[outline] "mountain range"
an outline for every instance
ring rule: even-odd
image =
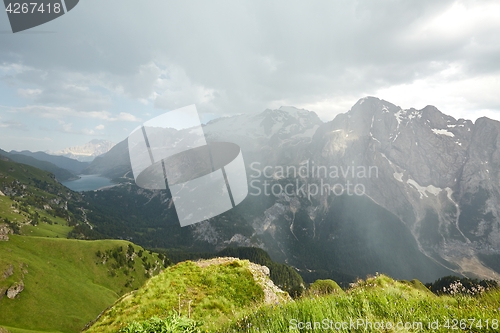
[[[46,153],[51,155],[55,155],[62,156],[74,159],[83,162],[91,162],[94,158],[107,152],[114,146],[114,143],[106,140],[99,139],[95,139],[81,146],[69,147],[61,150],[55,151],[47,151]]]
[[[64,167],[59,166],[42,157],[38,153],[34,153],[27,151],[19,152],[11,151],[10,153],[0,149],[0,155],[8,158],[13,161],[20,163],[29,165],[52,173],[58,181],[65,181],[77,179],[76,175],[68,169]],[[71,164],[62,163],[66,166]],[[70,162],[74,160],[66,159]],[[49,156],[51,156],[44,153],[40,153]]]
[[[16,162],[26,164],[53,173],[58,181],[63,182],[78,179],[77,175],[84,174],[91,174],[97,172],[88,172],[84,171],[94,159],[96,157],[109,151],[114,144],[105,140],[92,140],[83,146],[71,147],[55,152],[32,152],[28,150],[7,152],[0,149],[0,154]]]
[[[252,115],[240,115],[212,120],[203,127],[207,142],[226,141],[238,144],[241,148],[246,166],[250,195],[234,209],[209,220],[184,228],[179,226],[169,191],[148,191],[134,185],[126,139],[89,164],[42,153],[12,152],[7,157],[53,164],[58,169],[50,170],[46,165],[36,166],[54,173],[61,182],[61,170],[73,173],[98,174],[120,182],[120,186],[86,196],[95,208],[87,214],[94,233],[98,232],[105,237],[128,239],[152,248],[176,249],[181,248],[187,251],[218,251],[229,246],[250,246],[259,247],[269,252],[273,259],[294,265],[308,281],[328,277],[346,283],[357,277],[381,271],[397,278],[416,278],[428,282],[451,273],[480,278],[499,279],[500,266],[499,189],[500,162],[498,137],[500,122],[481,117],[474,122],[445,115],[432,105],[421,109],[403,109],[389,102],[373,97],[361,98],[347,113],[337,115],[332,121],[324,122],[313,112],[292,107],[283,107]],[[103,143],[94,141],[91,145],[98,146]]]
[[[51,155],[47,153],[38,151],[39,152],[33,152],[26,150],[21,151],[10,151],[10,154],[14,154],[28,156],[36,159],[42,161],[48,162],[60,168],[65,169],[71,172],[76,175],[80,174],[90,163],[88,162],[82,162],[75,159],[63,156],[55,155]]]
[[[149,246],[166,248],[185,247],[217,250],[229,246],[254,246],[264,248],[274,259],[294,265],[307,280],[330,277],[342,282],[379,271],[398,278],[418,278],[425,282],[452,273],[481,278],[500,279],[500,210],[500,154],[498,138],[500,122],[486,118],[480,118],[474,122],[445,115],[432,105],[421,109],[403,109],[389,102],[373,97],[360,99],[349,111],[324,124],[314,112],[290,107],[268,110],[256,115],[241,115],[213,120],[203,127],[207,141],[226,141],[236,143],[241,147],[253,193],[234,209],[207,221],[184,228],[179,227],[169,193],[143,190],[133,186],[126,139],[90,164],[87,169],[111,178],[120,177],[128,179],[129,183],[94,195],[96,204],[119,205],[122,194],[122,206],[134,207],[134,203],[121,193],[140,197],[150,213],[142,212],[137,208],[122,216],[120,236],[144,242]],[[348,182],[362,195],[336,194],[316,190],[327,185],[333,188]],[[288,184],[293,193],[264,194],[265,187],[283,189]],[[297,169],[308,166],[306,177],[278,171]],[[96,230],[113,237],[119,236],[110,229],[96,223]],[[361,170],[372,170],[373,174],[357,174]],[[325,169],[338,171],[333,175],[324,173]],[[154,225],[154,235],[146,230]],[[323,172],[319,178],[314,170]],[[135,222],[142,218],[140,226]]]

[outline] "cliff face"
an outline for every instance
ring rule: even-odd
[[[359,101],[348,113],[339,116],[318,130],[312,145],[315,153],[311,157],[320,164],[377,166],[378,176],[356,180],[366,185],[366,193],[372,200],[398,217],[410,230],[423,253],[438,260],[444,259],[452,264],[444,266],[452,268],[457,264],[459,273],[476,271],[488,278],[499,278],[498,274],[484,266],[477,257],[476,253],[491,254],[500,254],[499,201],[500,182],[499,145],[498,138],[500,123],[491,119],[481,118],[474,123],[461,119],[457,120],[442,113],[433,106],[428,106],[421,110],[403,110],[388,102],[374,98],[366,98]]]
[[[496,256],[500,254],[500,197],[499,122],[486,118],[481,118],[474,122],[445,115],[432,105],[419,110],[413,109],[404,110],[386,101],[371,97],[360,99],[347,113],[338,115],[335,119],[318,127],[310,137],[301,137],[302,141],[281,140],[271,156],[261,156],[262,166],[272,165],[275,172],[270,182],[275,184],[290,178],[290,174],[276,172],[288,166],[309,165],[308,178],[299,180],[306,185],[305,192],[289,195],[282,193],[275,197],[275,203],[260,214],[252,214],[252,224],[257,234],[271,236],[279,245],[265,244],[284,254],[283,258],[307,269],[312,268],[306,260],[293,260],[298,253],[292,249],[312,241],[325,242],[317,245],[339,253],[339,247],[328,247],[334,238],[353,236],[354,229],[345,234],[346,227],[341,224],[333,226],[335,218],[350,210],[347,202],[337,206],[334,202],[341,199],[331,193],[315,193],[320,186],[352,183],[362,185],[363,195],[401,222],[414,240],[419,251],[430,260],[423,266],[436,265],[463,274],[471,274],[486,278],[499,279],[500,275],[480,260],[481,255]],[[370,228],[387,228],[370,220],[374,217],[367,216],[364,221],[356,221],[372,234],[371,241],[387,241],[385,237]],[[366,250],[382,253],[399,247],[388,243],[386,248],[380,245],[367,246]],[[349,204],[358,205],[358,211],[363,211],[370,205],[353,196]],[[329,171],[318,176],[310,166],[323,167]],[[434,267],[423,280],[444,272]],[[339,171],[332,176],[332,167]],[[398,277],[396,268],[391,273]],[[401,239],[407,237],[400,233]],[[392,233],[386,230],[386,236]]]
[[[0,241],[8,241],[9,239],[8,235],[11,234],[12,234],[12,230],[5,224],[0,224]]]

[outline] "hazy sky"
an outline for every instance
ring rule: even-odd
[[[62,17],[28,31],[11,34],[6,12],[0,12],[0,149],[52,150],[85,143],[96,137],[116,142],[123,140],[138,124],[166,111],[195,103],[204,121],[223,115],[260,112],[268,108],[290,105],[314,111],[325,121],[333,119],[336,114],[347,111],[359,98],[369,95],[385,99],[404,108],[434,105],[444,112],[458,118],[477,119],[481,115],[500,120],[500,1],[377,0],[363,1],[249,1],[81,0],[77,7]]]

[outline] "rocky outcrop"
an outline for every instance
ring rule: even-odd
[[[13,299],[19,295],[24,289],[24,282],[22,281],[20,281],[11,286],[7,291],[6,294],[9,299]]]
[[[8,235],[13,233],[11,229],[5,224],[0,224],[0,241],[8,241],[9,239]]]
[[[4,280],[8,278],[13,275],[14,271],[14,267],[11,263],[3,273],[2,275],[2,279]]]
[[[282,290],[274,284],[270,277],[270,271],[268,267],[250,263],[249,269],[252,273],[256,282],[260,285],[264,293],[264,303],[269,304],[275,304],[293,300],[288,293]]]

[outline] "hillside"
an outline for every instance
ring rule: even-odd
[[[0,325],[13,332],[20,332],[24,330],[43,331],[76,332],[124,293],[139,287],[151,276],[158,273],[168,262],[163,255],[149,253],[142,248],[125,241],[104,240],[100,241],[81,241],[65,239],[69,237],[82,237],[80,230],[99,238],[86,218],[86,211],[91,209],[80,194],[71,191],[57,182],[51,173],[27,165],[14,162],[2,156],[0,160],[0,309]]]
[[[127,175],[131,178],[130,171],[130,160],[128,150],[128,145],[127,140],[125,140],[115,145],[106,153],[100,156],[97,156],[86,169],[84,169],[82,173],[87,174],[98,174],[111,179],[118,179]]]
[[[112,240],[86,241],[10,235],[10,241],[0,242],[0,325],[15,333],[25,330],[63,332],[77,332],[83,328],[86,323],[93,319],[123,294],[143,285],[147,278],[156,274],[164,267],[164,257],[149,253],[140,247],[125,241]],[[22,285],[23,290],[12,299],[5,295],[6,291]]]
[[[45,161],[53,164],[60,168],[65,169],[77,175],[81,173],[81,171],[89,165],[89,162],[83,162],[63,156],[51,155],[41,151],[35,152],[24,150],[22,151],[10,151],[10,154],[15,154],[29,156],[41,161]]]
[[[122,297],[113,307],[108,310],[89,328],[88,333],[95,333],[116,332],[121,328],[134,321],[142,321],[154,316],[164,316],[174,310],[181,314],[203,322],[203,328],[210,330],[231,320],[238,313],[246,309],[251,309],[263,304],[271,304],[282,303],[290,300],[289,296],[274,285],[268,277],[269,271],[266,267],[254,264],[248,261],[225,257],[196,262],[186,261],[170,267],[160,274],[152,278],[141,288]]]
[[[33,157],[20,154],[6,152],[0,149],[0,155],[6,157],[15,162],[20,163],[34,167],[54,174],[55,178],[60,181],[65,181],[74,179],[78,179],[73,173],[65,169],[59,167],[49,162],[40,160]]]
[[[451,296],[436,296],[429,291],[418,280],[406,281],[396,281],[383,274],[355,282],[345,293],[334,293],[330,295],[306,298],[277,307],[263,307],[251,313],[241,313],[237,321],[218,329],[218,332],[266,332],[273,333],[297,331],[352,332],[456,332],[460,331],[475,332],[497,332],[500,327],[500,289],[487,291],[481,294],[471,295],[456,294]]]
[[[215,253],[194,253],[175,250],[166,251],[167,258],[176,263],[187,260],[210,259],[220,257],[234,257],[248,260],[253,263],[268,267],[270,272],[270,279],[280,288],[288,292],[294,298],[299,296],[302,294],[305,284],[301,276],[293,267],[272,261],[268,253],[259,248],[249,247],[239,247],[237,248],[229,247]],[[160,248],[157,252],[163,252]]]
[[[148,281],[144,287],[121,298],[111,309],[107,310],[87,332],[95,333],[118,332],[159,332],[168,325],[178,328],[183,323],[190,328],[189,332],[267,332],[272,333],[298,331],[353,332],[444,332],[457,331],[480,332],[496,332],[500,327],[500,289],[469,289],[470,293],[462,290],[460,284],[454,283],[447,294],[438,296],[430,291],[418,280],[398,281],[381,274],[363,280],[359,279],[344,292],[333,280],[323,280],[315,282],[304,296],[294,301],[262,302],[262,284],[255,284],[247,268],[251,268],[246,261],[234,261],[230,258],[222,258],[223,265],[210,265],[211,261],[192,262],[188,261],[169,268],[164,272]],[[185,332],[179,329],[174,332]]]
[[[66,237],[71,233],[75,238],[80,236],[78,229],[87,228],[89,234],[95,234],[86,223],[85,209],[87,205],[83,202],[81,195],[71,191],[55,180],[54,176],[50,173],[25,164],[17,163],[3,157],[0,161],[0,223],[6,224],[17,233],[33,236]]]

